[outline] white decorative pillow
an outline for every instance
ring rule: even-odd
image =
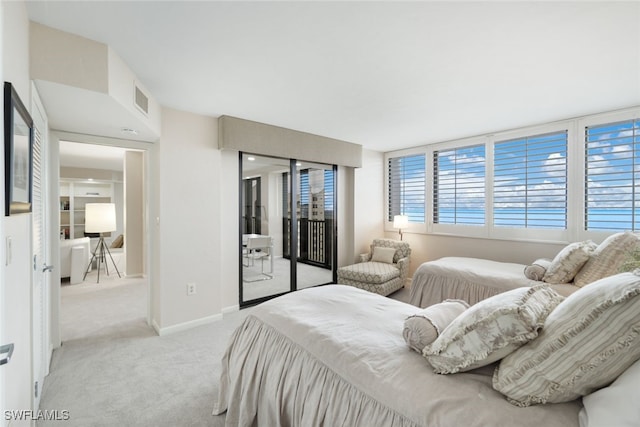
[[[576,275],[574,281],[575,285],[581,287],[600,279],[617,273],[621,265],[625,262],[626,254],[640,248],[640,236],[632,232],[625,232],[611,235],[602,242],[591,255],[587,262]]]
[[[578,272],[589,259],[591,254],[597,247],[596,243],[589,241],[571,243],[561,250],[552,261],[542,280],[551,284],[559,284],[568,283],[572,281]]]
[[[547,316],[564,299],[546,284],[517,288],[486,299],[472,306],[453,321],[438,337],[433,343],[424,348],[423,353],[436,372],[445,374],[466,371],[490,364],[501,359],[522,345],[536,337]]]
[[[582,401],[584,406],[579,415],[580,427],[630,427],[637,426],[640,419],[640,407],[638,398],[640,379],[640,359],[625,371],[609,386],[583,397]]]
[[[403,336],[409,347],[421,354],[424,347],[433,342],[444,329],[456,318],[466,310],[469,306],[465,301],[459,300],[445,300],[444,302],[430,306],[415,314],[407,318],[404,323]]]
[[[519,406],[527,406],[540,403],[555,403],[569,401],[588,394],[614,380],[634,362],[640,358],[640,277],[633,273],[621,273],[600,280],[580,289],[566,298],[547,318],[538,337],[503,359],[493,375],[493,388],[507,396],[510,402]]]
[[[545,259],[538,259],[531,264],[525,267],[524,271],[525,277],[531,280],[542,281],[545,274],[551,263],[551,260]]]
[[[371,261],[392,264],[393,262],[393,258],[395,254],[396,250],[395,248],[379,247],[377,246],[373,248],[373,252]]]

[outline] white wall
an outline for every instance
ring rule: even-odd
[[[3,220],[0,220],[0,345],[6,344],[6,327],[5,314],[6,310],[5,303],[5,270],[3,266],[5,258],[5,245],[1,243],[5,235],[5,225]],[[6,378],[4,369],[0,369],[0,411],[4,412],[6,408],[6,395],[7,389]],[[0,27],[0,82],[4,82],[4,74],[3,70],[4,54],[3,42],[4,38],[4,23]],[[0,2],[0,23],[4,22],[4,2]],[[0,128],[4,129],[4,114],[0,114]],[[4,164],[4,150],[0,150],[0,164]],[[0,174],[0,188],[4,188],[4,174]],[[3,419],[0,423],[0,427],[3,427],[8,423]],[[4,191],[1,193],[4,195]]]
[[[31,359],[31,301],[30,297],[31,281],[31,235],[30,230],[31,214],[23,214],[10,217],[1,217],[2,226],[0,240],[4,256],[0,263],[1,279],[3,283],[5,303],[2,312],[3,337],[5,341],[0,344],[14,342],[15,346],[13,358],[9,364],[2,367],[3,372],[4,404],[7,409],[31,409]],[[28,109],[30,104],[29,55],[29,23],[25,4],[21,2],[2,2],[2,73],[3,81],[10,81],[25,105]],[[11,238],[11,253],[4,253],[6,238]],[[6,423],[3,412],[2,423]],[[11,425],[22,425],[20,422]]]
[[[220,179],[221,155],[217,148],[217,119],[165,108],[162,112],[162,137],[157,146],[157,167],[159,175],[153,185],[159,190],[158,197],[159,238],[157,264],[157,272],[151,285],[159,292],[161,318],[154,318],[154,325],[162,333],[191,325],[193,321],[202,322],[215,319],[221,312],[221,280],[220,191],[224,181]],[[189,282],[196,283],[197,294],[189,297],[186,291]],[[233,189],[237,192],[236,178],[234,174]]]
[[[355,238],[353,258],[350,263],[358,262],[358,254],[365,253],[371,250],[369,246],[373,239],[383,237],[384,231],[384,195],[383,191],[384,169],[384,153],[368,150],[363,150],[363,156],[362,167],[355,170],[354,212]]]

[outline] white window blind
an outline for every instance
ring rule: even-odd
[[[585,230],[639,230],[640,223],[640,120],[636,119],[587,127],[585,131]]]
[[[388,221],[393,221],[394,215],[407,215],[410,222],[417,223],[425,223],[425,154],[420,154],[400,157],[388,158]]]
[[[477,145],[433,152],[433,190],[434,194],[433,215],[433,224],[452,224],[485,225],[485,145]]]
[[[567,229],[567,131],[556,132],[496,142],[494,148],[493,224],[499,227]]]

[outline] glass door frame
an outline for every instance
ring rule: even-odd
[[[244,207],[243,198],[244,185],[243,168],[243,155],[252,153],[239,151],[238,156],[239,167],[238,180],[238,200],[238,240],[239,244],[238,255],[239,287],[239,304],[240,308],[251,306],[297,290],[297,256],[289,260],[290,270],[290,289],[286,292],[282,292],[250,300],[244,301],[243,294],[243,266],[242,262],[243,250],[242,240],[244,227],[243,220]],[[298,243],[297,210],[293,208],[298,197],[298,177],[297,166],[298,160],[289,158],[289,196],[292,207],[290,214],[289,237],[289,253],[298,254]],[[333,233],[332,244],[332,282],[317,284],[322,285],[336,283],[337,277],[338,244],[337,239],[338,233],[338,174],[336,165],[328,165],[332,167],[333,177],[333,186],[334,198],[333,202],[334,216],[331,232]],[[277,158],[279,157],[259,155],[261,156]]]

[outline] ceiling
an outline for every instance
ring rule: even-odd
[[[127,149],[103,145],[98,145],[65,141],[60,141],[60,167],[84,168],[97,169],[122,172],[124,168],[124,155]]]
[[[135,1],[107,2],[28,1],[27,10],[33,21],[108,44],[122,58],[162,106],[212,116],[229,115],[361,144],[371,150],[387,151],[640,105],[640,3],[602,1],[542,2],[415,2],[385,2],[303,1],[295,2]]]

